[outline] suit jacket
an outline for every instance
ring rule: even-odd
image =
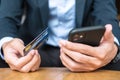
[[[29,42],[39,34],[43,30],[48,26],[49,12],[48,4],[48,0],[1,0],[0,11],[0,39],[6,36],[18,37],[22,39],[23,39],[26,44]],[[115,4],[115,0],[76,0],[76,11],[75,15],[76,19],[75,20],[77,29],[79,27],[84,27],[88,26],[99,25],[112,24],[113,26],[113,32],[118,39],[120,40],[120,36],[117,35],[120,33],[120,31],[118,26],[117,16],[116,18],[117,14]],[[23,14],[24,12],[26,16],[24,23],[22,25],[21,22],[21,18]]]

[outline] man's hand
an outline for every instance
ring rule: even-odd
[[[61,51],[60,58],[61,60],[64,65],[65,66],[70,70],[75,72],[86,71],[92,71],[102,67],[106,65],[111,62],[111,61],[115,56],[117,52],[117,47],[114,43],[114,37],[112,33],[112,26],[110,25],[106,25],[106,30],[104,35],[101,41],[99,46],[95,47],[94,47],[87,45],[79,43],[74,43],[69,41],[61,40],[60,43],[60,49],[61,47],[60,53]]]
[[[27,72],[34,71],[38,70],[41,62],[41,59],[39,54],[37,50],[31,50],[25,57],[23,51],[23,50],[25,46],[24,45],[23,41],[17,38],[14,39],[8,42],[4,43],[2,47],[5,59],[5,60],[8,64],[12,70],[16,70],[22,72]]]

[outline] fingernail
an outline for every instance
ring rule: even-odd
[[[38,51],[39,50],[35,50],[35,54],[38,55],[39,54]]]
[[[66,41],[64,40],[60,40],[59,44],[60,42],[60,46],[65,46],[66,45]]]
[[[31,54],[34,55],[35,55],[35,51],[33,50],[31,50]]]

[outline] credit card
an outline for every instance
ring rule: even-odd
[[[30,51],[33,49],[38,49],[44,42],[45,44],[45,42],[48,38],[48,28],[47,28],[43,31],[41,32],[43,33],[41,33],[33,40],[27,45],[26,46],[23,51],[24,51],[24,55],[27,55],[29,52]]]

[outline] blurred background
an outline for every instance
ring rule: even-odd
[[[116,4],[118,11],[118,18],[120,22],[120,0],[116,0]]]

